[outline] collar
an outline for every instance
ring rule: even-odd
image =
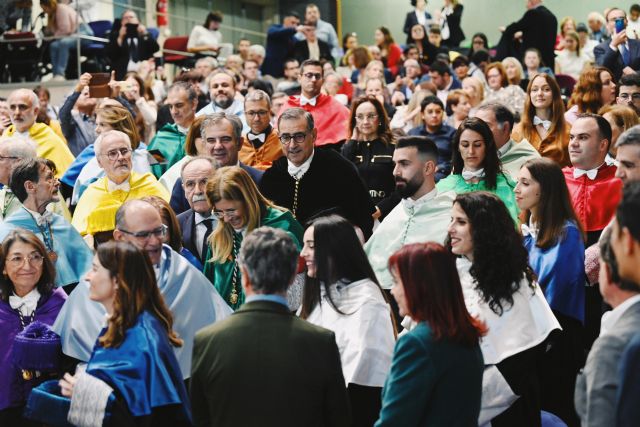
[[[484,168],[479,169],[476,171],[470,171],[466,169],[463,168],[463,170],[461,174],[464,180],[468,181],[472,179],[477,178],[481,179],[485,177],[485,175]]]
[[[130,179],[124,180],[121,184],[117,184],[112,181],[108,178],[107,179],[107,188],[109,192],[113,192],[117,190],[121,190],[126,192],[130,191]]]
[[[603,314],[601,322],[601,329],[600,336],[606,335],[610,331],[615,330],[615,325],[618,321],[631,306],[640,301],[640,294],[638,294],[626,300],[611,311]]]
[[[311,155],[304,163],[299,166],[296,166],[287,159],[288,167],[288,172],[293,178],[297,180],[301,179],[308,170],[309,169],[315,153],[315,149]]]
[[[301,107],[307,104],[309,104],[315,107],[318,99],[318,95],[310,99],[306,98],[302,93],[300,96],[300,105]]]
[[[585,170],[574,167],[573,173],[574,179],[577,179],[585,175],[591,180],[595,180],[597,176],[599,168],[600,168],[606,163],[603,163],[596,168],[588,170]]]
[[[213,219],[211,213],[210,215],[206,217],[199,213],[194,211],[195,216],[195,220],[196,224],[199,224],[206,220]]]
[[[26,211],[34,218],[38,226],[45,224],[47,224],[51,222],[53,218],[53,215],[51,211],[45,210],[43,214],[41,214],[35,211],[33,211],[23,206]]]
[[[521,224],[521,227],[522,235],[525,236],[531,235],[534,239],[537,239],[537,235],[539,231],[538,225],[535,223],[533,223],[531,217],[529,220],[529,224]]]
[[[40,298],[40,294],[36,286],[33,290],[23,297],[19,297],[13,293],[9,298],[9,303],[12,309],[16,309],[24,316],[31,316],[35,310],[38,302]]]
[[[178,131],[184,135],[186,135],[188,132],[189,128],[187,126],[186,128],[181,126],[177,124],[176,123],[176,127]]]
[[[289,305],[287,300],[288,299],[280,295],[270,294],[254,294],[245,298],[245,304],[248,303],[258,301],[265,301],[278,303],[283,305],[289,309]]]
[[[498,157],[500,158],[504,156],[511,148],[513,145],[513,140],[510,139],[510,140],[505,143],[502,147],[498,148],[497,153],[498,151]]]
[[[430,200],[434,199],[437,195],[437,188],[434,187],[434,189],[419,198],[415,200],[409,197],[402,199],[403,206],[407,209],[413,209],[417,208],[425,203]]]
[[[551,125],[552,124],[550,120],[544,120],[539,117],[537,116],[538,115],[534,116],[533,122],[534,126],[541,124],[545,130],[546,131],[548,131],[550,129]]]

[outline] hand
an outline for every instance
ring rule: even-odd
[[[611,37],[611,45],[615,47],[616,48],[621,44],[626,43],[628,39],[628,37],[626,33],[626,29],[618,33],[613,34]]]
[[[83,73],[80,77],[78,83],[75,88],[75,92],[82,92],[84,88],[90,84],[91,77],[92,77],[90,73]]]
[[[523,36],[523,32],[521,31],[519,31],[515,33],[514,34],[513,38],[516,40],[521,40]]]
[[[139,23],[137,29],[139,35],[144,35],[147,31],[146,32],[146,28],[143,24]]]
[[[395,91],[392,96],[391,99],[391,104],[395,106],[396,105],[400,105],[404,104],[405,99],[406,99],[404,94],[403,93],[399,91]]]
[[[118,97],[120,94],[120,86],[118,81],[116,81],[115,76],[115,71],[111,71],[111,78],[108,84],[111,90],[111,97],[114,98]]]
[[[506,28],[505,26],[501,26],[497,28],[499,29],[498,30],[501,32],[505,32]]]
[[[629,75],[636,74],[636,71],[629,66],[627,66],[622,70],[622,74],[625,75]]]
[[[66,372],[64,376],[59,382],[59,386],[61,387],[61,392],[63,396],[71,398],[73,393],[74,386],[77,380],[77,378]]]
[[[12,124],[9,116],[0,115],[0,133],[1,133]]]
[[[372,214],[372,217],[374,221],[380,218],[381,214],[381,212],[378,206],[375,207],[376,211]]]

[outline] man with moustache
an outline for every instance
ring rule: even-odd
[[[209,80],[209,91],[211,102],[206,106],[197,112],[196,117],[203,115],[210,115],[214,113],[224,113],[238,116],[242,122],[243,128],[243,132],[248,132],[249,128],[244,118],[244,108],[243,103],[240,99],[236,99],[236,81],[232,73],[224,69],[218,69],[211,74]]]
[[[372,267],[381,286],[389,296],[389,301],[394,301],[389,292],[394,282],[388,268],[388,257],[405,244],[432,241],[443,244],[447,234],[447,226],[450,220],[450,213],[456,194],[451,191],[440,193],[436,190],[435,180],[438,158],[438,148],[431,139],[421,136],[408,136],[398,138],[393,156],[395,167],[393,172],[396,183],[396,190],[403,200],[392,210],[377,228],[364,247]],[[397,305],[391,303],[397,320],[400,321]]]

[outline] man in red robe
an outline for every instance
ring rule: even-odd
[[[291,96],[279,112],[278,118],[286,108],[299,107],[311,113],[313,117],[317,131],[316,147],[323,146],[332,146],[329,144],[340,144],[347,139],[347,127],[350,111],[331,96],[320,93],[323,83],[323,68],[321,62],[314,60],[306,60],[301,64],[299,80],[301,87],[301,95]]]
[[[593,114],[581,114],[572,127],[570,132],[569,155],[573,167],[565,167],[563,171],[575,211],[587,234],[587,247],[597,241],[601,232],[611,221],[621,197],[622,181],[616,177],[616,166],[605,161],[610,144],[612,134],[610,125],[603,117]]]

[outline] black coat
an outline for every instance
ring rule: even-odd
[[[606,67],[611,71],[615,80],[619,80],[622,75],[622,71],[625,67],[619,50],[612,50],[609,45],[611,41],[607,41],[597,45],[594,49],[594,54],[596,62],[598,65]],[[640,71],[640,40],[630,39],[628,40],[630,64],[628,65],[636,72]]]
[[[126,37],[120,47],[117,42],[119,31],[121,26],[120,19],[115,19],[111,32],[109,36],[109,42],[106,47],[106,53],[111,63],[112,68],[116,73],[116,80],[123,80],[126,73],[130,57],[129,41]],[[152,58],[154,53],[159,50],[159,46],[155,39],[147,32],[143,35],[138,35],[137,40],[138,58],[140,61]]]
[[[407,44],[411,43],[411,28],[415,25],[419,23],[414,9],[406,15],[405,22],[403,27],[403,31],[407,36]],[[427,22],[432,21],[432,16],[425,10],[424,12]],[[427,33],[427,29],[425,27],[425,34]]]
[[[448,40],[443,40],[443,44],[449,47],[458,47],[459,45],[466,37],[461,27],[461,20],[463,9],[463,4],[457,4],[453,9],[453,13],[447,16],[446,19],[447,25],[449,29],[450,34]]]
[[[369,193],[354,165],[330,148],[316,149],[309,169],[300,181],[298,191],[298,205],[295,214],[297,220],[302,224],[315,216],[331,213],[340,214],[361,228],[367,239],[372,233],[373,221],[372,216],[374,209]],[[288,172],[288,162],[286,157],[282,157],[273,163],[271,167],[265,171],[260,184],[260,189],[263,195],[278,205],[293,211],[295,181]]]
[[[293,48],[293,52],[291,56],[297,60],[300,64],[304,61],[308,59],[310,55],[308,45],[306,40],[303,40],[296,42]],[[320,53],[320,60],[325,60],[330,63],[334,65],[334,59],[331,54],[331,49],[329,45],[325,42],[321,40],[318,40],[318,44]]]
[[[539,6],[528,10],[519,21],[511,24],[506,28],[503,37],[506,41],[511,41],[515,33],[519,31],[523,32],[522,42],[519,59],[522,59],[525,51],[529,48],[533,47],[538,49],[541,53],[544,65],[554,70],[554,50],[558,25],[555,15],[548,9],[544,6]]]

